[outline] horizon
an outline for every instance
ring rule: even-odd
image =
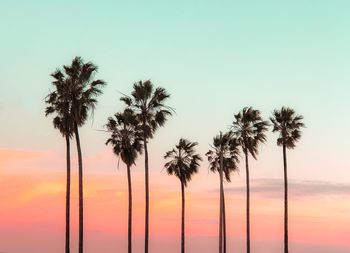
[[[149,142],[150,170],[150,253],[161,253],[165,247],[169,253],[180,251],[181,191],[179,180],[163,171],[165,152],[171,149],[182,138],[198,142],[197,152],[203,157],[199,171],[186,188],[186,252],[212,253],[217,250],[219,217],[219,175],[209,172],[206,154],[215,135],[228,131],[236,113],[248,105],[260,110],[264,119],[268,120],[274,110],[288,105],[304,117],[305,128],[296,147],[288,152],[290,252],[350,253],[350,221],[348,215],[350,211],[350,186],[347,132],[350,127],[349,85],[350,81],[349,36],[348,31],[350,1],[296,1],[283,3],[273,0],[256,3],[224,1],[178,1],[170,3],[159,1],[132,3],[107,1],[103,3],[62,1],[49,3],[37,0],[30,3],[17,4],[9,1],[0,3],[0,27],[3,33],[0,43],[2,74],[0,104],[0,253],[58,253],[64,250],[65,226],[65,141],[57,129],[52,128],[52,117],[45,117],[45,96],[53,89],[51,73],[64,65],[69,65],[75,56],[81,56],[86,62],[91,61],[99,67],[95,77],[107,81],[94,113],[80,130],[84,167],[85,231],[85,253],[127,251],[127,177],[125,165],[113,154],[111,146],[105,145],[109,133],[101,132],[110,116],[124,108],[120,98],[123,94],[130,94],[134,83],[140,80],[151,80],[155,86],[165,88],[171,95],[167,103],[175,112]],[[269,126],[266,143],[260,146],[257,161],[250,157],[251,190],[251,220],[252,253],[273,253],[283,251],[283,165],[282,148],[276,145],[277,135]],[[233,174],[231,183],[225,183],[228,252],[245,253],[245,181],[244,158],[241,152],[239,171]],[[133,222],[134,252],[141,252],[143,248],[144,218],[144,163],[142,154],[132,168],[134,207]],[[75,142],[72,138],[71,250],[75,252],[78,246],[78,166]]]

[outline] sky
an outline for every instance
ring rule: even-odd
[[[81,130],[81,139],[84,158],[86,253],[126,251],[127,211],[127,182],[125,167],[105,144],[108,135],[101,131],[108,117],[124,108],[119,99],[122,93],[130,94],[134,82],[151,79],[155,85],[163,87],[172,95],[167,104],[177,111],[150,141],[151,222],[150,229],[151,253],[178,252],[180,248],[180,186],[177,179],[167,175],[162,169],[164,164],[163,155],[182,137],[199,142],[198,152],[204,157],[214,136],[221,131],[227,131],[235,114],[247,105],[261,110],[263,118],[268,119],[274,109],[288,105],[304,116],[306,127],[296,149],[288,151],[290,187],[290,252],[346,253],[350,251],[349,235],[350,189],[348,149],[350,122],[350,105],[349,101],[350,65],[349,1],[334,0],[286,1],[182,1],[6,1],[0,2],[0,66],[1,72],[0,91],[0,252],[13,253],[58,253],[64,250],[65,172],[65,141],[52,125],[52,120],[44,115],[44,100],[51,88],[51,74],[54,70],[70,63],[75,56],[81,56],[86,61],[91,61],[99,67],[96,77],[107,82],[94,114]],[[281,252],[283,240],[283,190],[282,149],[276,146],[276,134],[268,133],[268,142],[260,147],[257,161],[251,160],[252,214],[252,250],[257,253]],[[208,172],[208,164],[204,160],[199,171],[186,190],[187,209],[186,213],[187,251],[209,253],[217,249],[219,176]],[[241,160],[240,171],[235,174],[231,183],[226,183],[228,250],[239,253],[245,251],[245,171]],[[134,252],[141,252],[143,247],[144,173],[143,156],[132,169],[134,203]],[[75,144],[72,148],[72,251],[77,251],[77,162]]]

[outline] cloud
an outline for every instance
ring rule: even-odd
[[[65,192],[65,188],[64,184],[60,183],[54,183],[56,182],[49,183],[45,182],[33,186],[33,187],[24,192],[20,195],[19,200],[23,202],[28,202],[36,198],[44,196],[50,196],[59,194]]]
[[[44,152],[36,151],[25,150],[7,149],[0,149],[0,162],[4,162],[21,159],[30,159],[37,158],[44,154]]]
[[[295,180],[289,180],[289,193],[290,197],[308,197],[319,196],[317,197],[326,196],[341,196],[350,195],[350,184],[321,181]],[[273,198],[278,197],[278,198],[283,196],[284,183],[282,179],[256,179],[251,181],[251,192],[260,194],[264,196]],[[232,187],[228,187],[224,190],[228,193],[242,193],[246,191],[245,186],[234,186]]]

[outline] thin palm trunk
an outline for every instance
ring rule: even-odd
[[[130,165],[127,165],[127,169],[128,185],[128,253],[131,253],[132,251],[132,193],[131,176]]]
[[[283,145],[283,153],[284,171],[284,253],[288,253],[288,187],[287,168],[287,162],[286,151],[286,147],[287,146]]]
[[[223,205],[223,158],[221,153],[220,155],[220,173],[219,171],[220,177],[220,208],[219,221],[220,219],[219,226],[219,253],[222,253],[223,243]]]
[[[65,253],[70,253],[70,179],[71,175],[70,152],[70,140],[69,136],[66,136],[66,159],[67,165],[66,185],[66,225],[65,244]]]
[[[181,231],[181,253],[185,253],[185,189],[184,184],[185,183],[181,182],[181,186],[182,200],[182,214]]]
[[[246,230],[247,236],[246,234],[247,246],[247,253],[250,253],[250,193],[249,176],[249,172],[248,155],[248,151],[246,150],[244,151],[245,155],[246,171]]]
[[[224,188],[222,193],[223,195],[223,217],[222,215],[223,222],[222,220],[223,224],[223,252],[226,253],[226,249],[227,245],[226,240],[226,219],[225,202],[225,197]]]
[[[145,204],[145,247],[145,253],[148,253],[149,235],[149,172],[148,161],[148,157],[147,140],[145,136],[144,137],[144,141],[145,161]]]
[[[79,247],[78,251],[79,253],[83,253],[83,227],[84,229],[83,222],[83,170],[82,157],[81,146],[80,141],[78,127],[76,123],[74,127],[78,155],[79,175],[79,243]]]

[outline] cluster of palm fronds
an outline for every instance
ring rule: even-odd
[[[106,130],[111,134],[106,143],[111,145],[115,154],[125,163],[127,168],[129,205],[128,216],[128,252],[132,253],[132,201],[131,166],[135,164],[139,154],[144,153],[145,163],[145,253],[148,253],[149,231],[149,176],[148,141],[152,139],[157,129],[163,126],[173,110],[164,103],[170,96],[164,88],[154,87],[151,80],[137,82],[133,86],[133,90],[130,96],[124,95],[121,99],[125,104],[125,108],[107,120]],[[83,206],[83,168],[79,129],[87,120],[90,112],[94,110],[97,103],[96,97],[102,93],[101,88],[105,85],[104,81],[93,78],[98,68],[90,62],[84,63],[80,57],[76,57],[72,62],[71,66],[65,66],[52,74],[54,90],[47,97],[46,115],[54,114],[53,124],[66,139],[67,163],[66,206],[66,253],[70,253],[70,230],[69,226],[70,212],[70,139],[75,137],[78,154],[79,172],[79,253],[83,253]],[[247,193],[247,252],[250,253],[250,218],[249,155],[257,159],[259,144],[266,142],[266,134],[270,123],[262,118],[259,110],[250,107],[246,107],[235,115],[231,128],[225,133],[220,132],[214,139],[210,149],[206,154],[211,172],[219,172],[220,192],[219,238],[219,253],[226,253],[226,227],[224,185],[224,181],[230,182],[231,173],[237,170],[241,151],[245,158]],[[192,176],[197,173],[202,159],[195,149],[198,143],[181,138],[176,146],[164,155],[166,162],[164,166],[168,174],[177,176],[181,184],[182,202],[181,237],[181,252],[185,253],[185,189]],[[288,197],[286,149],[295,147],[296,142],[300,139],[303,117],[298,115],[290,108],[283,107],[279,110],[275,110],[270,120],[273,126],[273,132],[280,133],[276,143],[283,147],[285,194],[285,253],[288,252]]]

